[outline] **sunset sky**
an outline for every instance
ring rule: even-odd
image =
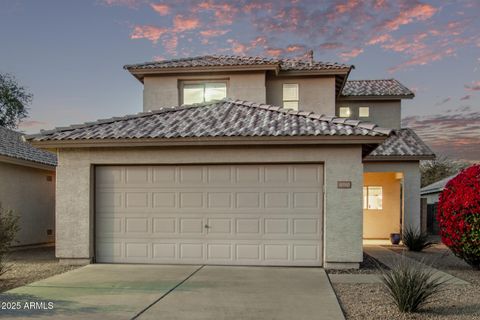
[[[306,50],[313,48],[316,60],[343,62],[356,65],[349,79],[396,78],[416,92],[416,99],[403,101],[403,125],[414,128],[437,153],[455,159],[480,160],[480,0],[448,1],[380,0],[362,1],[275,0],[199,1],[100,0],[64,1],[38,1],[2,0],[0,4],[0,72],[12,74],[35,95],[28,117],[19,128],[28,133],[50,128],[139,112],[142,108],[142,85],[122,68],[124,64],[209,54],[257,55],[277,57],[293,57],[303,55]]]

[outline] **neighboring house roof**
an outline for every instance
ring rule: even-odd
[[[34,147],[28,143],[23,141],[23,134],[0,126],[0,156],[2,156],[33,162],[40,164],[51,166],[56,166],[57,162],[57,158],[56,155],[50,152],[41,150]]]
[[[343,88],[341,96],[344,97],[370,97],[374,96],[381,97],[389,97],[410,98],[414,98],[414,93],[398,81],[394,79],[382,79],[378,80],[347,80]]]
[[[421,195],[423,195],[442,192],[448,182],[455,177],[458,174],[454,174],[456,175],[453,175],[433,183],[424,187],[420,190]]]
[[[426,160],[435,158],[435,154],[433,152],[418,136],[412,129],[406,128],[396,130],[380,145],[369,154],[364,160],[406,160],[410,159],[415,160]]]
[[[42,132],[28,137],[33,141],[40,141],[117,139],[149,139],[153,138],[170,139],[174,138],[243,137],[280,137],[313,136],[385,137],[392,133],[390,129],[381,128],[372,123],[320,115],[309,112],[301,112],[274,106],[238,100],[225,99],[211,103],[167,108],[121,117],[114,118]]]
[[[164,69],[176,68],[215,67],[248,66],[270,66],[277,67],[282,71],[326,70],[350,70],[353,66],[344,64],[328,62],[312,61],[304,59],[284,59],[261,57],[257,56],[253,57],[245,56],[213,55],[200,56],[180,59],[158,61],[135,64],[125,65],[124,68],[130,71],[139,70]]]

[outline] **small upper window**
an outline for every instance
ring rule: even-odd
[[[182,95],[183,99],[183,104],[190,104],[201,103],[210,101],[215,100],[220,100],[226,98],[226,83],[222,82],[206,82],[204,83],[187,83],[183,85],[183,91]]]
[[[383,191],[382,187],[378,186],[364,186],[363,189],[363,209],[370,210],[382,210],[383,206]]]
[[[283,84],[283,107],[291,109],[298,110],[299,100],[299,91],[298,84]]]
[[[369,117],[369,107],[365,107],[365,106],[363,107],[359,107],[359,117]]]
[[[351,117],[351,109],[348,107],[340,107],[339,110],[339,116],[344,118],[348,118]]]

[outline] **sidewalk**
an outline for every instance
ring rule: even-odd
[[[402,255],[381,246],[372,244],[366,245],[365,243],[364,248],[364,252],[390,268],[394,268],[399,263],[402,258]],[[348,283],[346,284],[359,283],[365,284],[382,283],[380,272],[373,274],[329,274],[330,281],[333,283]],[[410,263],[418,266],[418,268],[425,268],[432,269],[434,275],[446,281],[451,285],[468,285],[470,283],[447,273],[431,267],[414,259],[404,256],[404,258]]]
[[[382,263],[390,268],[392,268],[399,264],[400,260],[402,259],[402,255],[381,246],[375,245],[364,245],[364,252]],[[403,258],[413,265],[416,265],[420,268],[425,268],[433,270],[434,275],[448,282],[448,284],[461,285],[471,284],[466,281],[453,276],[447,273],[434,268],[406,256],[403,256]]]

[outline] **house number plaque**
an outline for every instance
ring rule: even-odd
[[[350,181],[337,181],[337,188],[340,189],[351,189],[352,185],[352,182]]]

